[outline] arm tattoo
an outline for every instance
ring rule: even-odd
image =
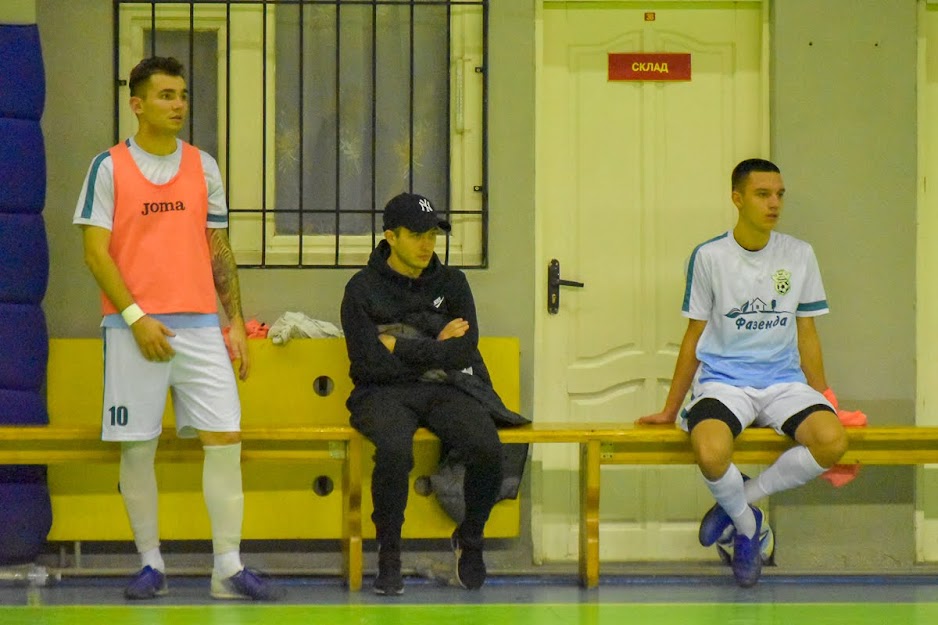
[[[236,262],[228,240],[226,230],[222,228],[212,228],[208,234],[211,257],[212,270],[215,287],[228,319],[243,319],[241,304],[240,289]]]

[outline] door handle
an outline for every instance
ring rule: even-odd
[[[567,286],[579,288],[586,286],[581,282],[560,279],[560,262],[556,259],[551,259],[548,269],[548,310],[549,314],[557,314],[559,310],[560,300],[560,286]]]

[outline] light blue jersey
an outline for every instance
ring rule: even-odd
[[[737,243],[730,231],[700,245],[693,251],[688,266],[682,313],[685,317],[708,322],[698,343],[696,355],[701,363],[697,383],[720,382],[739,387],[765,388],[775,383],[796,382],[807,383],[800,365],[795,317],[823,315],[829,311],[817,261],[812,248],[808,243],[784,234],[772,232],[768,244],[757,252],[747,251]]]

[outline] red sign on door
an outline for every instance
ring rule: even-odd
[[[608,81],[689,81],[691,77],[691,55],[687,53],[608,53]]]

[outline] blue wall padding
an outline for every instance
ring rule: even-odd
[[[46,182],[46,164],[44,144],[40,123],[45,97],[45,78],[37,25],[0,25],[0,423],[10,425],[48,425],[44,388],[49,347],[45,319],[40,303],[47,285],[49,255],[41,213],[45,204]],[[52,515],[45,466],[0,466],[0,566],[30,563],[38,557],[51,527]]]
[[[51,502],[48,488],[46,466],[0,466],[0,511],[16,511],[16,514],[0,514],[0,566],[26,564],[34,561],[41,550],[52,524]]]
[[[0,388],[0,425],[48,425],[48,420],[45,393],[41,391],[25,391]]]
[[[0,388],[16,390],[39,391],[44,386],[48,357],[48,338],[43,310],[37,305],[0,303]]]
[[[0,214],[0,302],[32,304],[40,304],[46,291],[49,273],[49,253],[43,215],[15,214]]]
[[[44,69],[38,27],[34,25],[0,25],[0,116],[39,121],[43,112],[45,96],[45,84]]]
[[[44,208],[46,188],[46,163],[43,137],[39,121],[0,118],[0,213],[25,213],[38,214]],[[4,71],[0,67],[0,75]]]

